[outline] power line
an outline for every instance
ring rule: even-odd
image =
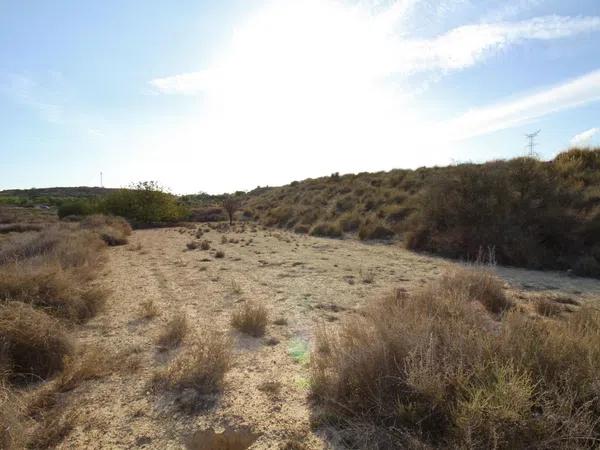
[[[535,146],[539,145],[535,142],[535,139],[538,135],[540,133],[541,129],[540,129],[533,133],[528,134],[524,134],[528,140],[528,142],[527,146],[529,150],[528,155],[529,157],[533,158],[537,156],[534,150]]]

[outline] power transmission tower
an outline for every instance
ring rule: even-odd
[[[103,187],[103,174],[104,173],[100,172],[100,187]]]
[[[536,136],[537,137],[541,130],[537,130],[536,132],[528,134],[524,134],[528,140],[528,142],[527,146],[529,150],[528,152],[528,156],[534,159],[537,155],[534,150],[534,149],[537,144],[535,141]]]

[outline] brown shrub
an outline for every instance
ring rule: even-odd
[[[246,302],[233,313],[231,321],[232,326],[242,332],[250,335],[256,337],[264,335],[265,329],[268,322],[268,313],[265,307],[261,304]]]
[[[300,234],[305,234],[309,233],[310,229],[309,225],[299,224],[294,227],[294,232]]]
[[[188,250],[194,250],[198,248],[199,248],[200,244],[198,242],[194,241],[191,241],[187,243],[186,246]]]
[[[389,239],[393,237],[395,233],[393,231],[382,224],[377,222],[369,222],[361,225],[358,232],[359,239],[363,240],[380,239],[384,240]]]
[[[187,319],[184,313],[179,313],[166,323],[166,325],[157,339],[157,345],[163,348],[174,348],[180,345],[187,333],[189,328]]]
[[[499,324],[474,303],[486,289],[473,289],[461,273],[452,275],[410,296],[400,292],[372,304],[359,315],[347,320],[338,328],[329,328],[318,333],[314,353],[311,359],[312,393],[316,401],[314,422],[335,425],[346,445],[353,448],[494,448],[498,449],[553,448],[593,448],[600,437],[598,390],[600,363],[600,312],[584,311],[571,314],[567,320],[551,321],[533,319],[515,310],[509,311]]]
[[[491,269],[481,268],[464,268],[456,269],[446,272],[441,278],[439,282],[441,288],[455,298],[462,298],[467,301],[478,301],[490,312],[496,314],[502,313],[512,307],[513,303],[504,293],[501,280],[492,274]]]
[[[223,386],[224,375],[230,369],[231,351],[231,343],[225,335],[214,332],[207,332],[206,334],[198,338],[193,342],[164,370],[157,373],[154,378],[154,382],[157,387],[173,390],[181,390],[190,388],[201,394],[207,394],[220,391]]]
[[[312,236],[326,237],[333,238],[338,238],[343,236],[342,231],[338,223],[332,223],[322,222],[312,227],[310,234]]]
[[[206,240],[202,240],[200,244],[200,249],[203,250],[209,250],[210,248],[210,241]]]
[[[20,233],[32,231],[38,231],[42,230],[43,226],[38,224],[20,223],[16,223],[12,224],[0,225],[0,234],[9,233],[11,232]]]
[[[10,302],[0,307],[0,350],[11,380],[17,383],[47,379],[64,368],[64,358],[73,352],[73,344],[70,337],[60,323],[46,314],[19,302]]]
[[[217,250],[215,253],[215,258],[219,258],[217,259],[224,258],[225,256],[225,255],[224,251],[220,250]]]

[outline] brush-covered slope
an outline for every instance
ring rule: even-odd
[[[458,258],[475,259],[483,252],[504,264],[536,268],[571,269],[582,275],[600,276],[600,148],[590,149],[570,149],[548,162],[526,158],[411,170],[394,170],[386,172],[339,175],[306,180],[275,188],[259,188],[248,193],[244,213],[266,225],[291,229],[301,233],[332,237],[356,233],[360,239],[381,239],[400,238],[411,248]]]

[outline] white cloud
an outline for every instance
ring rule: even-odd
[[[554,112],[600,100],[600,70],[596,70],[578,78],[559,84],[531,94],[527,94],[510,101],[473,109],[442,125],[446,135],[455,139],[464,139],[523,124]]]
[[[595,127],[577,134],[572,138],[570,142],[572,146],[584,145],[588,143],[594,136],[600,132],[600,128]]]

